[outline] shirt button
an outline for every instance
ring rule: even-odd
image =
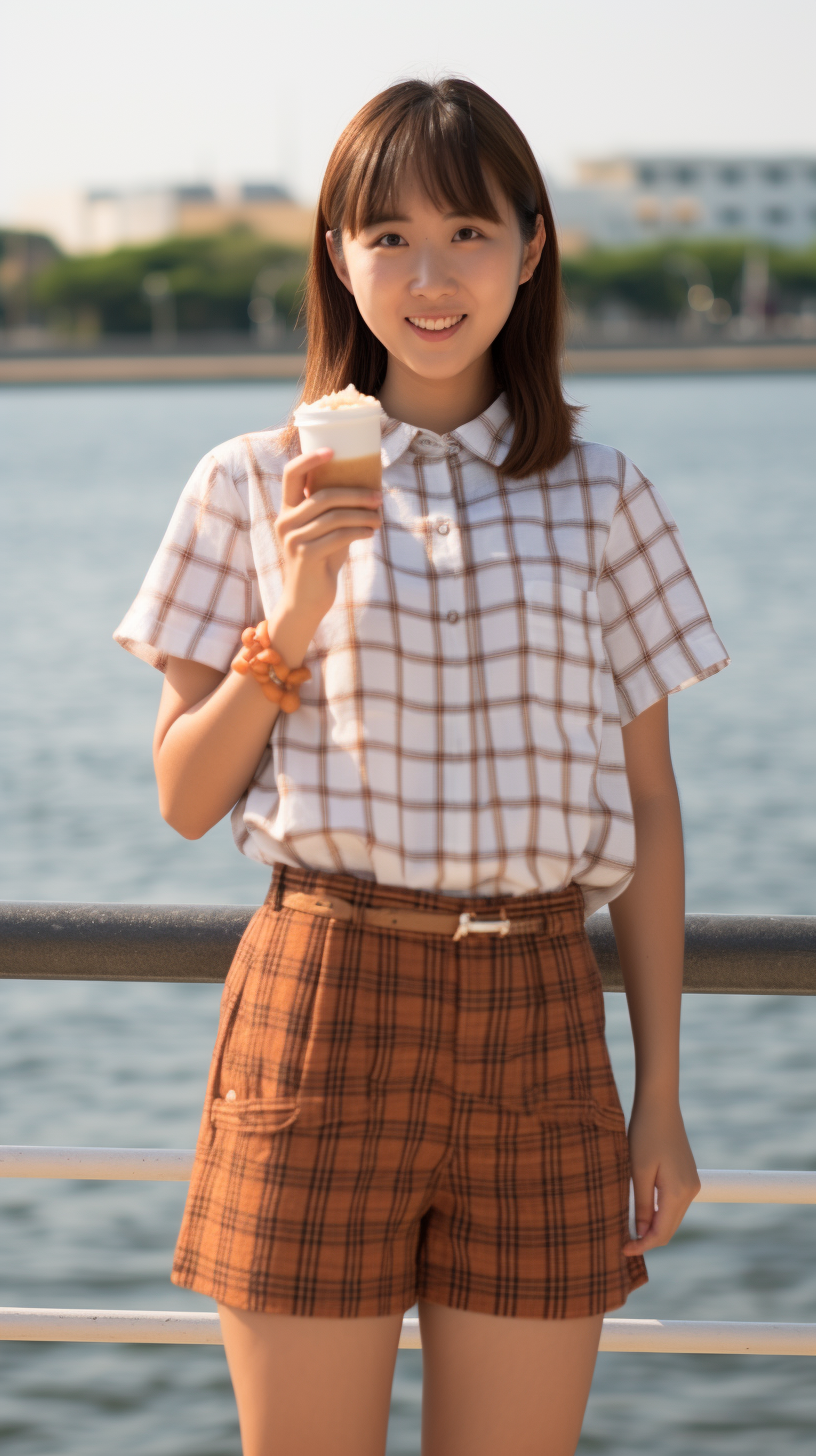
[[[447,535],[450,529],[450,525],[448,521],[443,521],[438,524],[437,529],[438,533],[443,536]]]
[[[451,610],[446,614],[448,623],[454,624],[459,621],[459,613],[455,610]]]
[[[237,1098],[237,1092],[233,1089],[231,1089],[226,1092],[225,1096],[225,1100],[230,1101],[235,1101]]]

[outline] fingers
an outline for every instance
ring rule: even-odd
[[[642,1239],[653,1225],[656,1209],[656,1187],[657,1165],[641,1169],[633,1166],[632,1179],[634,1194],[634,1219],[637,1237]]]
[[[363,509],[343,508],[325,511],[302,525],[289,527],[286,532],[286,545],[291,550],[295,550],[302,545],[325,537],[333,532],[347,528],[354,530],[357,535],[374,532],[379,527],[380,521],[372,511]]]
[[[667,1201],[656,1209],[649,1223],[643,1226],[642,1234],[640,1230],[641,1226],[638,1220],[639,1238],[627,1241],[623,1247],[623,1253],[628,1256],[642,1255],[655,1247],[665,1246],[670,1240],[680,1223],[685,1212],[685,1206],[673,1207]]]
[[[377,525],[381,524],[382,493],[369,491],[363,488],[343,487],[327,487],[305,496],[297,505],[285,511],[278,519],[285,535],[309,522],[328,516],[339,510],[352,510],[364,512],[368,523]]]
[[[284,473],[283,505],[275,523],[275,531],[287,557],[297,554],[321,561],[341,544],[347,549],[354,539],[369,539],[382,523],[382,492],[360,487],[325,487],[312,492],[309,485],[313,469],[334,453],[323,450],[304,455],[288,463]]]
[[[308,483],[309,476],[319,465],[324,464],[332,458],[334,451],[327,448],[301,455],[289,462],[284,469],[283,478],[282,505],[287,508],[295,506],[303,499],[304,488]]]
[[[623,1246],[624,1256],[641,1255],[654,1248],[668,1244],[680,1225],[690,1204],[699,1188],[677,1186],[670,1189],[660,1186],[657,1177],[632,1178],[635,1186],[635,1221],[638,1237],[629,1239]],[[657,1193],[657,1205],[655,1208],[655,1193]]]
[[[333,486],[329,485],[310,490],[308,496],[298,509],[306,516],[317,513],[328,508],[338,506],[366,507],[372,511],[382,506],[383,495],[382,490],[363,486]]]

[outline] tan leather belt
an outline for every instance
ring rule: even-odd
[[[504,910],[500,919],[481,919],[465,911],[460,914],[384,907],[358,906],[335,896],[328,897],[293,891],[283,893],[281,904],[285,907],[305,911],[326,917],[356,922],[378,928],[408,930],[422,933],[449,935],[454,941],[473,933],[506,935],[517,932],[543,933],[545,926],[545,916],[509,918]]]

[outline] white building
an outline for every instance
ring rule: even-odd
[[[301,246],[309,240],[313,214],[274,183],[251,183],[219,188],[204,184],[137,190],[77,190],[34,195],[24,200],[14,220],[18,227],[46,233],[68,254],[101,253],[122,245],[151,243],[173,235],[214,233],[237,224],[245,224],[264,237]]]
[[[671,237],[754,238],[785,247],[804,247],[816,239],[816,155],[743,156],[643,155],[582,160],[577,166],[577,186],[551,188],[553,206],[566,253],[590,245],[623,246]]]

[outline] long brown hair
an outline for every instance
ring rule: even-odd
[[[370,100],[345,128],[332,153],[321,188],[306,286],[307,357],[302,396],[307,402],[352,383],[363,393],[376,395],[384,382],[388,353],[363,320],[354,299],[333,270],[326,243],[326,232],[356,234],[395,212],[399,186],[408,172],[418,178],[432,202],[460,213],[500,221],[486,179],[486,168],[514,206],[525,243],[534,236],[537,214],[542,215],[548,240],[532,278],[520,287],[508,318],[492,345],[496,384],[506,395],[514,427],[512,442],[502,469],[507,476],[521,477],[555,465],[568,453],[574,436],[576,409],[563,399],[560,372],[563,337],[563,306],[559,256],[551,208],[542,174],[526,138],[508,113],[482,89],[465,79],[450,77],[434,83],[411,79],[394,85]],[[289,424],[287,445],[295,445],[294,425]]]

